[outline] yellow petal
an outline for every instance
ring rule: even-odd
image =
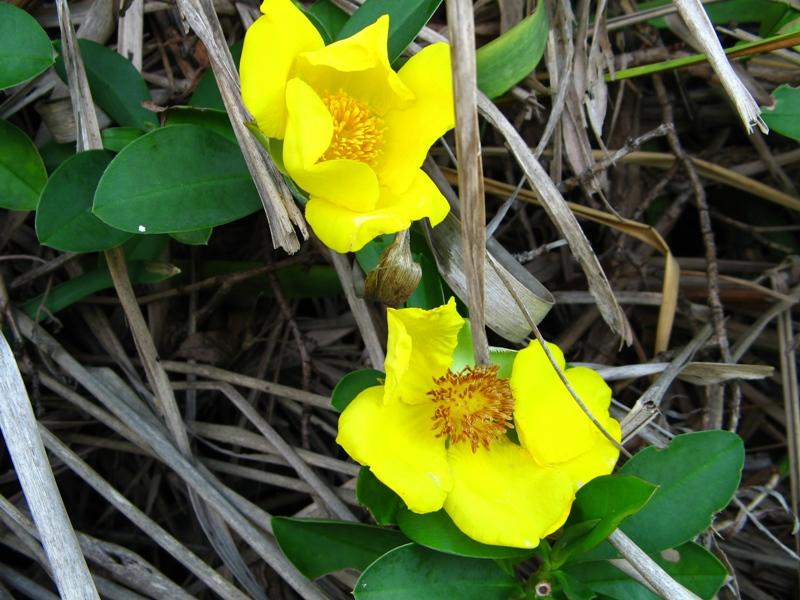
[[[415,101],[406,106],[391,110],[384,117],[385,130],[383,150],[376,167],[381,183],[397,191],[406,189],[414,173],[422,164],[432,144],[447,131],[453,128],[455,119],[450,62],[449,44],[437,43],[425,48],[410,59],[399,71],[399,77],[416,96]]]
[[[481,447],[474,454],[468,444],[458,444],[450,447],[449,454],[453,485],[443,507],[457,526],[468,536],[482,543],[523,548],[535,548],[542,538],[560,527],[567,518],[575,494],[570,477],[558,470],[540,466],[527,451],[504,437],[493,443],[488,450]]]
[[[402,214],[410,221],[415,221],[427,216],[434,227],[443,220],[450,210],[449,204],[439,189],[426,173],[419,169],[415,169],[410,184],[403,193],[396,194],[386,187],[381,187],[381,195],[377,209],[394,210]]]
[[[515,398],[515,425],[521,442],[542,465],[553,465],[570,460],[586,452],[596,444],[601,433],[582,410],[562,382],[548,360],[541,345],[534,340],[527,348],[519,352],[514,362],[511,383]],[[596,372],[583,366],[565,370],[567,379],[579,397],[601,424],[608,419],[611,390]],[[563,369],[563,353],[553,345],[549,345]]]
[[[329,111],[315,91],[307,84],[298,78],[292,78],[286,86],[286,100],[288,115],[283,152],[284,166],[294,181],[312,196],[346,209],[360,212],[372,210],[378,201],[379,189],[375,172],[366,164],[351,160],[334,160],[317,162],[331,143],[333,132],[333,121]]]
[[[350,37],[314,51],[303,54],[297,61],[298,75],[320,93],[327,92],[334,93],[340,90],[359,100],[368,104],[377,114],[382,115],[391,107],[407,103],[413,99],[413,95],[390,66],[387,52],[389,19],[385,14],[374,23]]]
[[[452,297],[446,305],[429,310],[415,308],[399,309],[388,309],[387,315],[388,327],[387,353],[385,362],[386,380],[385,400],[389,403],[399,399],[406,403],[427,403],[431,401],[427,393],[433,386],[433,380],[444,375],[452,361],[452,355],[456,346],[458,333],[464,323],[464,319],[457,312],[455,301]]]
[[[434,407],[432,402],[412,406],[404,403],[383,403],[383,386],[364,389],[341,414],[339,420],[337,443],[343,447],[352,458],[363,465],[368,465],[377,478],[398,494],[412,511],[420,513],[432,512],[440,509],[452,485],[444,440],[436,437],[431,428]]]
[[[419,170],[410,189],[400,196],[392,195],[387,188],[381,188],[379,201],[375,209],[366,212],[351,210],[321,199],[312,195],[306,207],[306,219],[315,233],[324,244],[341,253],[359,250],[378,235],[400,231],[409,227],[412,221],[428,216],[434,226],[446,216],[449,206],[439,190],[425,173]]]
[[[286,122],[285,88],[297,56],[301,53],[324,47],[324,42],[314,26],[291,0],[265,0],[260,8],[265,15],[256,20],[246,33],[240,64],[241,91],[245,105],[254,118],[262,132],[268,137],[283,138]]]
[[[566,462],[558,464],[556,468],[568,474],[574,482],[576,490],[596,477],[611,473],[619,457],[619,449],[606,438],[600,434],[595,445],[584,453]],[[619,442],[621,438],[621,429],[619,423],[614,419],[609,417],[605,422],[601,421],[607,431]]]

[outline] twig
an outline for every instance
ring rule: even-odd
[[[587,180],[614,165],[627,155],[636,150],[643,144],[657,137],[666,135],[672,125],[665,123],[658,127],[635,138],[629,140],[620,148],[604,158],[594,163],[592,167],[581,173],[562,181],[557,186],[560,192],[566,192],[576,187]]]
[[[304,240],[308,238],[305,222],[280,174],[274,164],[247,129],[245,123],[251,120],[242,102],[237,71],[211,0],[177,0],[178,9],[206,47],[214,74],[235,134],[261,199],[267,218],[274,247],[280,247],[292,255],[301,248],[293,227],[297,226]]]
[[[467,279],[468,299],[475,364],[485,365],[490,363],[485,324],[484,290],[486,245],[485,212],[480,138],[478,124],[475,43],[473,4],[471,0],[446,0],[449,37],[451,41],[451,50],[456,118],[456,146],[459,165],[458,172],[461,224],[464,252],[464,271]]]
[[[666,124],[671,126],[667,133],[667,138],[673,152],[684,168],[689,178],[697,205],[706,258],[706,265],[708,276],[708,302],[711,310],[715,333],[723,360],[729,363],[733,361],[724,321],[724,312],[719,293],[719,273],[717,261],[717,254],[705,191],[694,164],[683,148],[675,131],[672,107],[669,101],[666,89],[660,76],[654,74],[653,81],[655,90],[661,105],[663,119]],[[710,428],[721,428],[723,423],[723,387],[711,388],[706,424]],[[732,391],[733,399],[731,410],[731,428],[735,430],[739,416],[741,400],[741,391],[734,383]]]
[[[84,600],[99,598],[62,500],[37,429],[35,418],[12,352],[4,336],[0,335],[0,396],[0,428],[28,504],[41,537],[43,547],[52,570],[52,575],[62,597],[68,600]]]
[[[758,105],[731,66],[720,44],[713,27],[699,0],[673,0],[681,16],[713,68],[742,120],[748,133],[752,131],[755,124],[764,133],[770,131],[761,117]]]
[[[658,594],[663,598],[670,600],[699,600],[699,597],[674,580],[671,576],[620,530],[616,529],[607,539]]]
[[[330,249],[329,256],[338,276],[349,306],[354,317],[365,346],[371,367],[380,370],[384,368],[384,361],[385,357],[377,331],[366,302],[357,296],[353,283],[350,266],[346,257]]]

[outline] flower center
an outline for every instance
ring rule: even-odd
[[[444,376],[434,380],[435,386],[428,394],[437,405],[433,417],[433,430],[437,431],[437,437],[446,436],[452,445],[469,440],[472,451],[476,452],[480,445],[488,449],[491,442],[513,427],[513,397],[508,381],[497,377],[499,367],[495,365],[486,367],[468,367],[457,374],[449,370]]]
[[[384,124],[381,118],[373,113],[366,104],[357,100],[341,90],[332,94],[326,94],[322,99],[333,118],[333,137],[330,145],[323,155],[322,160],[347,159],[373,164],[383,145],[383,134]]]

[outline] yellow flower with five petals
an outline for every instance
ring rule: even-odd
[[[408,227],[412,221],[427,217],[436,226],[450,210],[440,191],[420,168],[432,143],[455,125],[448,44],[432,44],[413,56],[397,73],[390,66],[387,49],[389,19],[386,15],[354,35],[326,46],[317,29],[290,0],[264,0],[260,10],[264,13],[246,32],[240,68],[243,101],[266,137],[283,140],[282,158],[287,174],[310,195],[305,212],[308,223],[323,243],[339,252],[357,251],[378,234],[397,232]]]
[[[369,467],[377,478],[399,495],[411,510],[420,514],[444,509],[456,525],[471,538],[487,544],[526,548],[537,547],[540,539],[558,529],[567,518],[577,488],[595,477],[612,472],[620,451],[600,432],[571,396],[536,340],[516,355],[509,380],[499,376],[497,366],[464,368],[454,363],[458,335],[465,323],[452,300],[446,305],[428,311],[414,308],[388,311],[388,340],[384,384],[363,390],[340,415],[337,442],[358,462]],[[612,391],[595,371],[584,367],[566,368],[560,348],[548,345],[574,390],[606,431],[618,441],[621,435],[619,423],[608,414]],[[512,427],[516,430],[519,445],[505,434]]]

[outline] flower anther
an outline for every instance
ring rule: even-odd
[[[474,453],[481,446],[489,450],[490,443],[504,434],[509,429],[513,429],[513,395],[507,379],[500,379],[498,375],[499,367],[495,365],[487,366],[467,367],[459,373],[453,373],[450,369],[442,376],[434,380],[435,387],[427,393],[437,405],[433,415],[433,429],[438,437],[446,437],[451,445],[468,441]]]
[[[362,162],[370,165],[374,164],[383,146],[383,134],[384,124],[382,119],[372,111],[365,103],[358,100],[340,90],[335,93],[327,94],[322,97],[323,102],[330,112],[333,119],[333,135],[330,145],[323,155],[321,160],[348,159]]]

